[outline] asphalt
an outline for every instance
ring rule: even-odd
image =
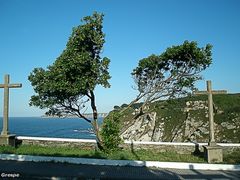
[[[20,179],[152,179],[192,179],[210,180],[215,179],[227,180],[234,179],[240,179],[240,171],[218,171],[194,170],[164,169],[151,168],[141,167],[134,167],[126,166],[122,167],[118,166],[110,166],[88,165],[81,165],[64,163],[44,162],[26,162],[12,161],[0,160],[0,178],[7,179],[15,178]]]

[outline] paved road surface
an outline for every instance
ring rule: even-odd
[[[89,165],[80,165],[63,163],[43,162],[40,163],[30,162],[4,161],[0,160],[0,179],[3,178],[9,179],[14,176],[23,179],[152,179],[195,179],[207,180],[218,179],[224,180],[235,179],[240,179],[240,171],[210,171],[188,170],[166,169],[159,169],[140,167],[121,167]]]

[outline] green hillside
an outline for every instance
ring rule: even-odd
[[[123,139],[146,141],[177,141],[184,142],[188,141],[207,142],[209,135],[207,96],[205,95],[200,95],[198,96],[194,96],[171,100],[154,102],[148,108],[144,110],[144,114],[140,116],[137,112],[139,107],[142,104],[136,104],[126,110],[121,118],[122,127],[121,132]],[[217,142],[240,142],[240,94],[228,94],[224,95],[213,95],[215,119],[215,137]]]

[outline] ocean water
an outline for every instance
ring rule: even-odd
[[[92,131],[91,125],[87,122],[82,119],[76,118],[52,118],[30,117],[10,117],[9,120],[9,130],[10,134],[15,134],[18,136],[22,136],[43,137],[48,137],[67,138],[88,139],[95,139],[95,136]],[[1,116],[0,121],[0,131],[2,131],[2,122],[3,118]],[[101,118],[100,117],[99,122],[101,124],[103,119]]]

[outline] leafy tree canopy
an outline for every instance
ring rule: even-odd
[[[188,92],[188,90],[193,90],[195,81],[201,79],[200,72],[206,69],[212,62],[211,52],[212,46],[209,44],[202,48],[199,48],[197,42],[193,42],[185,41],[182,45],[174,46],[166,49],[166,51],[159,55],[152,55],[139,61],[138,66],[133,70],[132,75],[136,83],[137,89],[139,93],[136,99],[133,101],[134,103],[142,99],[146,102],[151,102],[163,98],[172,98],[184,94]]]
[[[82,19],[82,25],[75,27],[68,41],[65,49],[52,65],[48,66],[46,70],[42,68],[35,68],[30,75],[29,79],[36,93],[36,95],[31,96],[30,105],[42,108],[47,108],[50,110],[45,114],[52,115],[58,115],[58,116],[70,114],[76,115],[90,122],[90,120],[83,116],[85,105],[89,100],[95,114],[95,118],[97,118],[95,102],[94,90],[97,85],[101,85],[106,88],[111,87],[108,81],[110,78],[108,68],[110,61],[107,57],[100,57],[105,40],[104,39],[105,35],[102,30],[103,14],[95,13],[91,16],[87,16]]]

